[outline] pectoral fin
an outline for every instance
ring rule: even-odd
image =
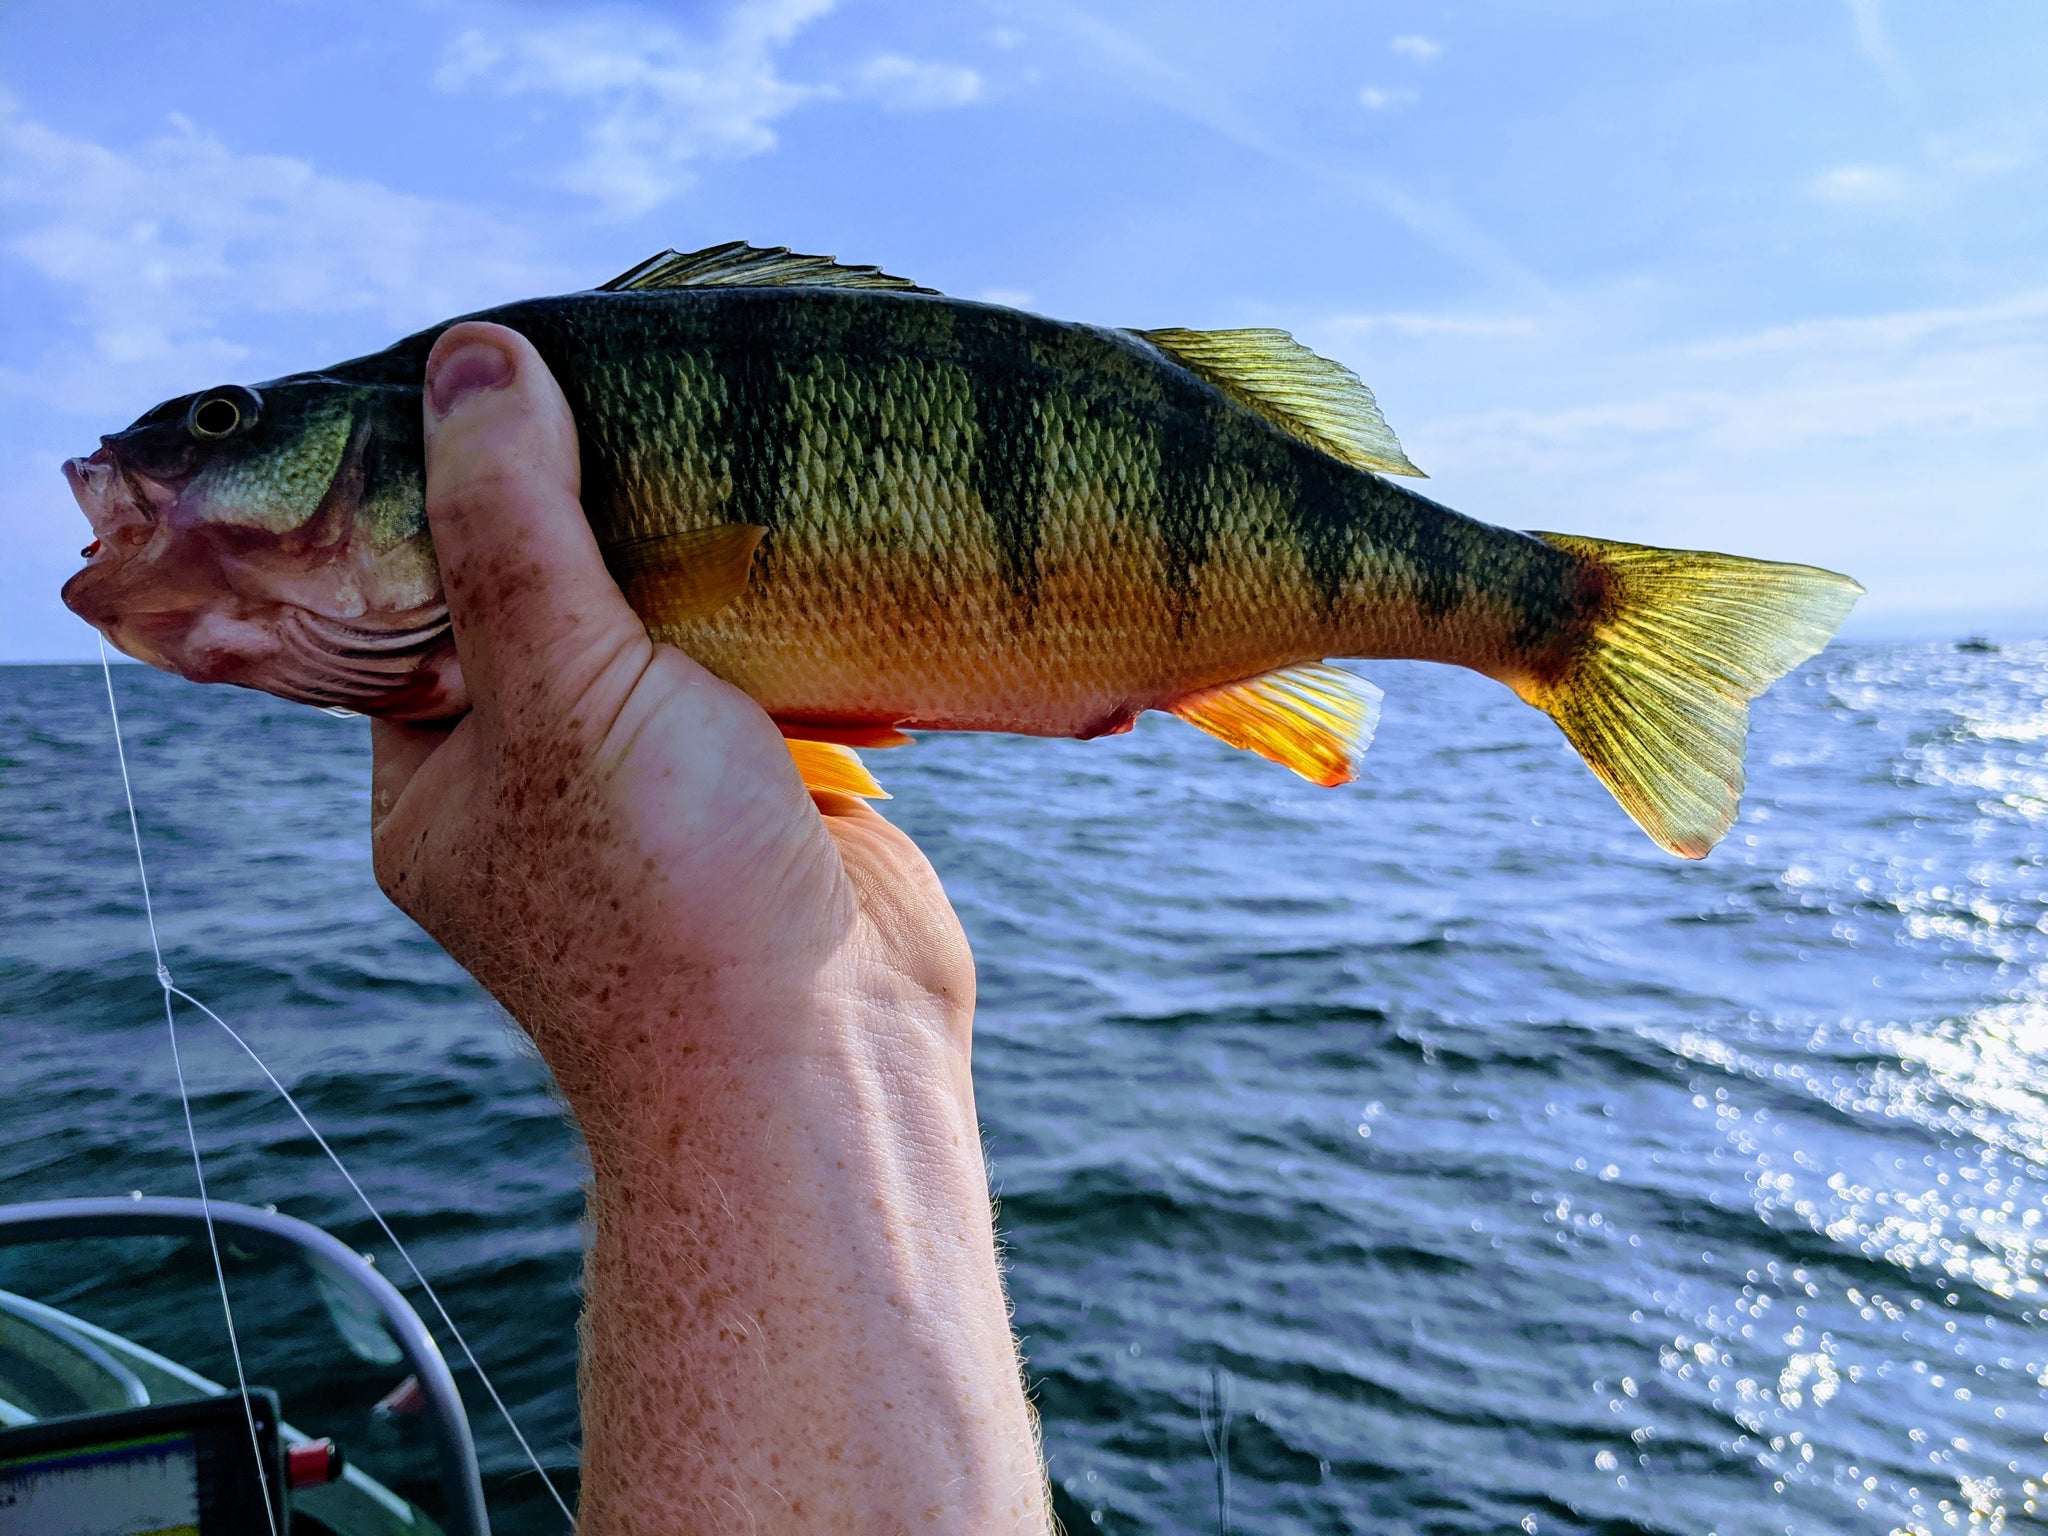
[[[1378,723],[1382,692],[1371,683],[1324,663],[1306,663],[1194,692],[1166,706],[1169,712],[1233,747],[1253,751],[1323,786],[1349,783]]]
[[[757,524],[728,524],[686,532],[618,542],[604,547],[606,563],[630,604],[651,630],[691,622],[710,616],[740,595],[748,582],[753,554],[768,530]]]
[[[833,743],[787,737],[786,745],[804,783],[811,791],[831,791],[868,799],[891,799],[868,771],[853,748]]]

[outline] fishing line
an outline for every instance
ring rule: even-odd
[[[1212,1366],[1207,1377],[1207,1390],[1197,1405],[1203,1435],[1214,1465],[1219,1536],[1231,1536],[1230,1437],[1232,1409],[1232,1379],[1228,1373]]]
[[[253,1446],[257,1445],[256,1431],[207,1194],[177,1042],[172,998],[182,999],[215,1023],[254,1063],[349,1186],[418,1283],[530,1463],[573,1530],[575,1517],[465,1338],[417,1262],[328,1141],[312,1123],[293,1096],[244,1037],[202,1001],[175,984],[162,958],[156,929],[106,647],[101,638],[100,653],[152,947],[156,957],[156,977],[163,991],[174,1063],[205,1221],[226,1319],[238,1387],[242,1393]],[[271,1536],[280,1536],[272,1519]],[[266,1512],[270,1509],[265,1475]],[[259,1476],[264,1471],[258,1451]]]
[[[525,1454],[573,1529],[574,1517],[454,1321],[412,1256],[319,1130],[312,1124],[288,1089],[279,1080],[246,1039],[203,1002],[175,986],[171,990],[211,1019],[248,1055],[346,1181],[416,1279]]]
[[[216,1229],[213,1219],[178,1043],[172,996],[177,990],[163,958],[154,916],[128,767],[104,638],[99,638],[99,648],[124,794],[158,983],[162,991],[168,1036],[204,1223],[228,1335],[237,1388],[242,1400],[270,1536],[279,1536],[269,1482],[255,1422]]]

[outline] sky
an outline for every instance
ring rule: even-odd
[[[643,6],[450,0],[5,4],[0,29],[0,661],[88,658],[93,636],[55,598],[89,534],[58,469],[161,399],[232,379],[251,382],[377,350],[417,327],[501,301],[592,286],[657,251],[742,239],[873,263],[950,293],[1125,327],[1280,325],[1365,378],[1438,499],[1491,522],[1830,565],[1869,587],[1849,634],[2048,633],[2048,7],[2035,0],[1485,0],[1205,3],[1181,0],[750,0]]]

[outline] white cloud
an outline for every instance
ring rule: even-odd
[[[625,216],[645,213],[692,185],[698,161],[754,156],[776,147],[773,122],[819,94],[818,89],[788,82],[777,73],[776,55],[802,28],[831,9],[834,0],[740,0],[710,41],[695,40],[660,22],[618,14],[587,15],[501,35],[473,28],[454,40],[435,77],[443,90],[484,89],[500,94],[554,96],[595,105],[582,133],[584,153],[559,175],[560,184]]]
[[[803,29],[832,9],[836,0],[737,0],[712,37],[696,38],[642,14],[602,12],[510,31],[466,30],[451,45],[435,77],[443,90],[481,89],[505,96],[554,97],[592,109],[582,128],[582,154],[557,174],[558,183],[624,217],[644,214],[692,186],[700,163],[766,154],[778,145],[774,123],[801,107],[849,93],[834,84],[793,82],[780,74],[778,56]],[[850,93],[892,109],[911,110],[962,106],[980,97],[982,81],[972,69],[883,54],[854,72]]]
[[[1913,185],[1905,173],[1893,167],[1870,165],[1846,165],[1830,169],[1814,178],[1808,185],[1809,192],[1820,200],[1840,206],[1877,208],[1897,205],[1907,200]]]
[[[1381,112],[1397,111],[1415,103],[1419,95],[1413,90],[1366,86],[1361,89],[1358,96],[1359,104],[1370,111]]]
[[[1975,432],[2048,432],[2048,289],[1972,308],[1935,309],[1803,322],[1677,349],[1651,362],[1670,386],[1551,412],[1490,412],[1479,435],[1509,454],[1566,451],[1602,458],[1632,452],[1646,440],[1682,437],[1729,456],[1798,450],[1829,440],[1890,442],[1902,454],[1909,443]]]
[[[1524,316],[1487,316],[1410,313],[1340,315],[1325,321],[1320,328],[1340,337],[1358,337],[1378,332],[1410,337],[1434,336],[1490,339],[1531,335],[1537,330],[1535,320]]]
[[[1854,26],[1859,49],[1900,101],[1910,105],[1913,97],[1912,83],[1889,32],[1881,0],[1845,0]]]
[[[861,94],[892,110],[929,110],[961,107],[978,100],[982,93],[982,79],[975,70],[960,66],[918,62],[892,53],[871,58],[859,71],[857,81]]]
[[[1861,316],[1809,320],[1700,344],[1687,350],[1695,357],[1721,357],[1755,353],[1801,353],[1839,358],[1890,352],[1946,338],[1945,345],[1989,343],[2048,331],[2048,288],[1981,305],[1940,307]],[[2037,339],[2048,343],[2048,334]]]
[[[987,287],[980,290],[978,297],[985,302],[1021,309],[1029,308],[1033,302],[1034,296],[1030,291],[1011,287]]]
[[[1702,343],[1644,351],[1515,358],[1519,391],[1547,406],[1440,415],[1404,424],[1403,439],[1453,504],[1497,521],[1818,563],[1858,575],[1871,589],[1859,622],[1876,629],[1909,613],[1975,608],[2044,614],[2039,575],[2048,556],[2048,524],[2038,516],[2048,457],[2048,290],[2032,290],[1981,305],[1812,320]]]
[[[73,298],[80,333],[25,376],[0,376],[0,389],[27,390],[55,408],[98,412],[116,398],[132,406],[137,394],[169,393],[235,368],[259,338],[255,316],[368,313],[398,329],[544,286],[548,279],[515,231],[477,210],[402,193],[368,180],[330,175],[289,155],[241,154],[179,117],[171,131],[125,153],[51,130],[0,98],[0,249]]]
[[[1420,196],[1386,174],[1312,154],[1272,131],[1270,116],[1245,110],[1228,84],[1197,77],[1176,66],[1138,36],[1080,8],[1048,0],[1038,15],[1062,27],[1101,67],[1138,96],[1201,125],[1221,137],[1352,196],[1369,200],[1398,225],[1461,265],[1500,284],[1525,293],[1542,293],[1546,285],[1442,196]]]
[[[2024,151],[2008,147],[1986,146],[1979,148],[1958,151],[1945,155],[1945,168],[1965,180],[1981,180],[1999,177],[2021,168],[2028,162]]]
[[[1420,63],[1429,63],[1442,54],[1443,48],[1441,44],[1421,34],[1403,34],[1390,39],[1389,47],[1392,51],[1410,58]]]
[[[2034,163],[2040,155],[2043,132],[2048,123],[1989,117],[1950,125],[1927,138],[1923,153],[1930,175],[1948,182],[1979,182],[2008,175]]]

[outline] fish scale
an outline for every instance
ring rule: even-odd
[[[1155,707],[1330,785],[1352,777],[1376,719],[1376,691],[1324,659],[1402,657],[1460,664],[1500,680],[1551,715],[1629,812],[1667,849],[1696,858],[1727,830],[1740,794],[1748,700],[1827,640],[1861,588],[1816,568],[1494,528],[1383,478],[1415,471],[1357,377],[1274,330],[1118,332],[945,297],[875,271],[774,249],[733,245],[654,258],[599,290],[507,305],[476,315],[527,335],[558,380],[579,427],[585,513],[620,585],[652,632],[755,697],[833,788],[872,784],[840,747],[901,741],[900,727],[1087,737],[1119,730]],[[364,359],[250,388],[230,385],[163,404],[71,468],[82,505],[108,533],[65,597],[121,647],[174,670],[416,720],[463,709],[424,511],[420,381],[438,326]],[[326,635],[396,637],[367,670]]]

